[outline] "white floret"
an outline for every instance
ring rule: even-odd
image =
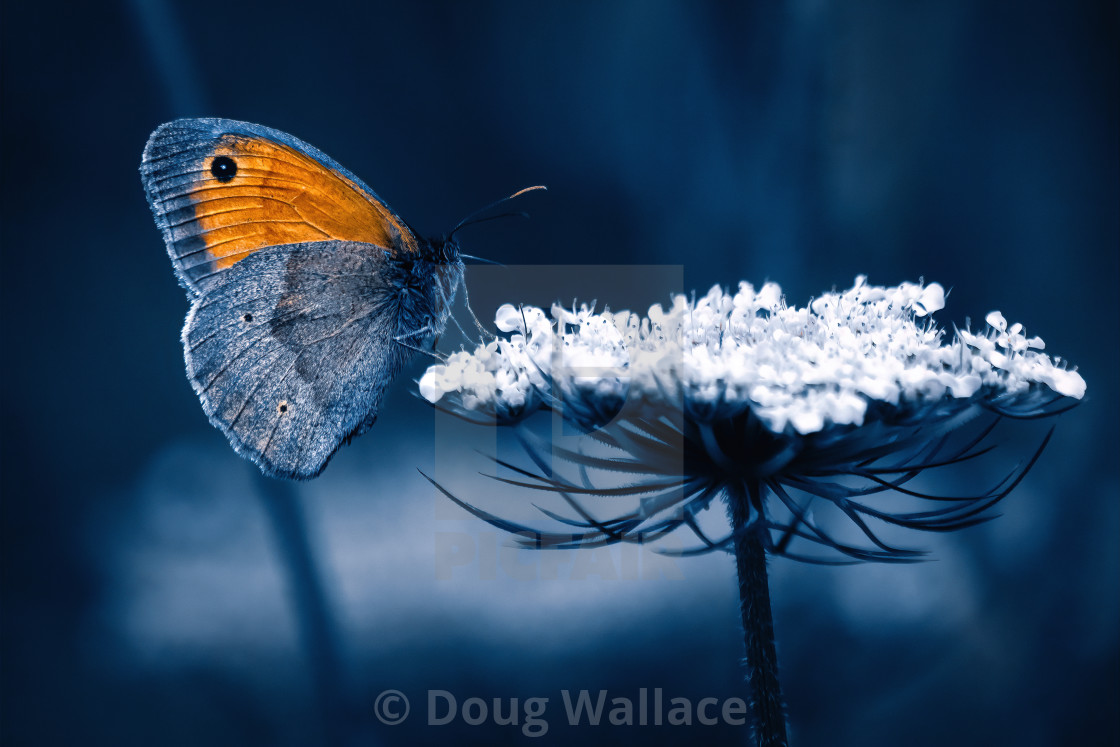
[[[421,396],[433,403],[447,397],[456,405],[505,417],[519,417],[551,402],[580,400],[584,411],[597,412],[595,404],[623,398],[723,417],[751,409],[770,430],[811,434],[833,425],[862,425],[871,401],[895,406],[928,404],[945,398],[966,400],[982,393],[1016,393],[1043,385],[1061,395],[1080,399],[1086,391],[1083,378],[1045,355],[1042,338],[1027,338],[1021,324],[1011,324],[997,311],[986,316],[988,331],[978,334],[962,329],[948,344],[928,316],[945,306],[945,292],[941,285],[904,283],[894,287],[869,286],[862,275],[848,291],[822,294],[806,307],[787,307],[778,284],[768,282],[758,290],[744,281],[733,296],[717,286],[698,299],[674,295],[668,308],[655,303],[644,317],[627,311],[595,313],[589,306],[569,309],[554,305],[549,316],[537,307],[501,306],[494,321],[507,338],[450,356],[445,363],[430,367],[419,382]]]

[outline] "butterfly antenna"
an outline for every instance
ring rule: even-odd
[[[547,188],[542,185],[537,185],[524,188],[508,196],[495,201],[486,206],[475,211],[462,220],[452,229],[448,235],[448,239],[452,238],[460,229],[468,225],[494,219],[521,215],[528,217],[526,213],[520,212],[506,213],[499,215],[482,218],[477,217],[493,209],[526,193],[538,190],[546,190]]]

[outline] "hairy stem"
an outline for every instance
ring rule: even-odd
[[[726,496],[735,537],[735,551],[737,566],[741,614],[745,647],[745,660],[752,718],[752,744],[761,747],[786,747],[788,740],[780,686],[766,564],[766,546],[768,538],[762,521],[750,522],[751,513],[760,518],[762,514],[761,488],[756,484],[729,486]]]

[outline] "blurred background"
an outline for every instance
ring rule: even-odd
[[[476,207],[531,183],[550,187],[523,200],[533,219],[492,222],[463,232],[464,251],[512,265],[667,265],[684,288],[776,280],[794,304],[867,273],[874,284],[935,280],[953,290],[939,320],[948,328],[998,309],[1078,367],[1090,386],[1087,402],[1059,418],[1052,445],[994,522],[949,536],[906,536],[907,545],[931,549],[932,563],[823,569],[774,560],[771,585],[791,733],[797,745],[1117,745],[1120,510],[1116,331],[1118,319],[1117,3],[798,1],[784,3],[554,2],[389,3],[121,0],[87,4],[2,4],[2,185],[3,455],[0,474],[0,737],[4,744],[500,744],[526,740],[519,726],[424,723],[429,689],[490,702],[549,697],[545,743],[739,744],[743,735],[730,727],[567,728],[561,690],[639,699],[639,687],[687,698],[743,696],[736,586],[729,556],[668,560],[647,552],[513,554],[506,539],[438,496],[416,469],[463,477],[463,494],[516,515],[528,497],[466,480],[486,465],[468,448],[493,439],[443,423],[410,390],[421,364],[399,379],[375,428],[339,453],[321,479],[292,486],[265,483],[208,423],[184,375],[179,332],[187,307],[144,199],[137,170],[149,131],[175,116],[219,116],[267,124],[313,143],[359,175],[421,232],[439,234]],[[1040,440],[1045,428],[999,428],[1000,462],[937,486],[950,492],[992,478]],[[411,699],[411,718],[392,728],[377,722],[374,702],[389,688]],[[598,301],[641,308],[679,289],[650,283]],[[526,301],[513,281],[500,297],[471,298],[485,322],[499,301]]]

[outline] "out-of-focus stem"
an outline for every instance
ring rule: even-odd
[[[347,720],[340,645],[323,586],[313,555],[302,511],[292,485],[284,481],[258,476],[265,511],[270,519],[292,606],[312,675],[312,683],[319,702],[324,743],[330,745],[342,744]]]

